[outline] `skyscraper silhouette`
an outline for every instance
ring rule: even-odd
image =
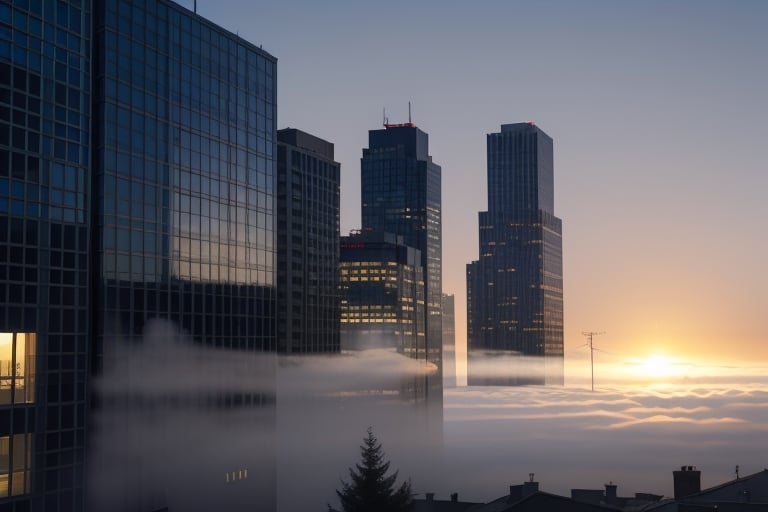
[[[562,383],[563,333],[562,238],[561,220],[554,215],[553,143],[551,138],[533,123],[502,124],[500,132],[487,135],[488,211],[479,213],[479,259],[467,265],[467,282],[468,348],[469,354],[468,381],[470,385],[493,384]],[[540,357],[517,362],[492,356],[519,355]]]

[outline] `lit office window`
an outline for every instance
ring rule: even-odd
[[[4,405],[34,402],[35,374],[35,355],[36,335],[32,333],[0,333],[0,406]]]
[[[32,434],[18,434],[10,436],[0,436],[0,498],[31,493],[30,475],[31,471],[31,450]]]

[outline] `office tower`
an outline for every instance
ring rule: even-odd
[[[339,293],[338,289],[340,218],[340,164],[334,161],[334,145],[300,130],[288,128],[278,131],[277,186],[277,243],[278,351],[285,353],[326,353],[339,351]]]
[[[274,500],[274,464],[269,462],[270,436],[274,429],[274,358],[254,359],[254,353],[275,351],[274,200],[276,160],[276,59],[250,43],[171,2],[97,1],[94,16],[94,126],[99,126],[94,145],[93,305],[95,369],[100,372],[100,357],[121,341],[143,337],[148,319],[167,319],[195,345],[209,348],[204,364],[191,356],[188,367],[174,368],[174,378],[189,379],[185,388],[167,391],[180,408],[167,410],[166,448],[177,450],[157,461],[157,452],[135,450],[135,469],[189,457],[182,452],[195,446],[195,469],[186,464],[170,465],[164,478],[138,480],[136,501],[154,506],[194,510],[225,503],[229,510],[243,509],[248,501],[259,499],[266,510]],[[252,359],[252,373],[262,375],[262,382],[249,388],[229,379],[228,365]],[[213,445],[201,441],[214,436],[228,441]],[[156,406],[150,396],[150,406],[162,409],[165,397]],[[206,486],[205,495],[188,491]],[[145,411],[140,408],[130,416],[141,418]],[[240,480],[240,471],[247,471],[251,478]],[[195,419],[183,423],[182,415]]]
[[[443,382],[445,387],[455,387],[457,384],[457,365],[455,335],[455,298],[453,294],[444,294],[442,296],[442,326],[443,348]]]
[[[97,366],[100,348],[109,336],[140,337],[145,319],[156,317],[171,319],[203,344],[232,349],[274,350],[274,201],[276,144],[275,57],[170,1],[157,2],[105,0],[95,2],[94,113],[97,136],[94,145],[94,253]]]
[[[89,2],[72,1],[56,2],[0,2],[0,506],[7,510],[76,510],[82,508],[83,445],[85,437],[89,360],[89,284],[90,168],[91,128],[90,123],[91,35],[87,28],[91,15]]]
[[[361,232],[342,237],[340,259],[341,321],[341,345],[344,350],[393,349],[404,355],[425,361],[427,355],[424,349],[425,329],[424,275],[420,251],[404,244],[402,237],[390,233],[376,232]]]
[[[138,359],[145,329],[154,318],[173,322],[172,338],[188,337],[191,345],[216,349],[215,360],[226,361],[229,354],[274,351],[275,323],[273,197],[275,185],[275,58],[169,0],[50,1],[0,2],[0,209],[1,303],[0,308],[0,388],[8,403],[0,403],[0,506],[33,511],[82,510],[87,507],[85,491],[100,491],[93,472],[83,470],[95,438],[111,434],[102,412],[127,405],[119,418],[141,422],[151,410],[167,412],[169,399],[188,417],[211,419],[225,414],[234,423],[246,410],[255,411],[267,432],[274,422],[274,356],[257,360],[263,384],[247,389],[205,388],[214,371],[203,357],[173,358],[158,383],[171,389],[143,387],[146,367],[158,362]],[[128,503],[107,503],[109,510],[140,510],[179,494],[179,486],[212,485],[210,497],[259,495],[269,509],[274,498],[274,470],[265,459],[250,467],[261,475],[223,488],[231,473],[242,476],[243,462],[231,445],[198,446],[194,473],[181,461],[148,488],[131,486],[142,479],[140,468],[151,468],[158,435],[170,440],[191,439],[200,422],[174,432],[156,430],[154,438],[113,438],[112,447],[132,456],[100,467],[126,478],[107,478],[109,484],[133,490]],[[105,358],[118,346],[131,347],[131,367],[121,366],[132,386],[109,396],[112,369],[104,368]],[[214,430],[216,435],[234,438],[230,428]],[[89,419],[88,410],[93,399],[98,405]]]
[[[418,249],[421,253],[421,263],[425,270],[426,301],[425,320],[426,331],[425,348],[427,359],[438,367],[438,375],[429,387],[435,399],[442,400],[442,333],[441,310],[442,291],[441,278],[442,253],[441,244],[441,167],[433,162],[428,152],[428,135],[411,123],[401,124],[386,124],[384,129],[369,130],[369,148],[364,148],[361,163],[361,194],[363,231],[368,229],[392,233],[402,237],[405,245]]]
[[[563,347],[562,222],[554,214],[553,146],[551,138],[533,123],[502,124],[500,132],[487,135],[488,211],[479,213],[479,259],[467,265],[467,305],[469,359],[468,384],[495,384],[562,383]],[[513,363],[490,355],[520,355],[541,357]]]

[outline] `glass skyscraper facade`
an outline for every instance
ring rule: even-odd
[[[488,211],[480,213],[479,259],[467,265],[467,283],[468,347],[469,355],[468,384],[493,384],[562,383],[563,340],[562,223],[554,214],[553,140],[532,122],[502,125],[501,132],[487,135],[488,197]],[[511,355],[542,356],[538,365],[528,363],[507,371],[497,369],[492,376],[484,373],[490,355]]]
[[[278,351],[282,353],[328,353],[339,352],[339,292],[338,288],[340,219],[340,164],[334,161],[334,144],[297,129],[287,128],[278,131],[277,237]]]
[[[274,201],[276,144],[275,59],[258,48],[169,2],[107,0],[96,3],[95,115],[98,137],[94,140],[96,296],[95,307],[99,321],[97,347],[111,335],[130,338],[142,335],[142,326],[149,317],[169,318],[203,344],[233,349],[264,350],[274,349]]]
[[[102,356],[114,345],[141,340],[150,319],[168,320],[196,345],[221,351],[268,352],[275,350],[275,275],[274,212],[276,141],[276,58],[171,1],[161,0],[23,0],[0,3],[0,430],[0,510],[83,510],[86,506],[85,448],[88,438],[91,370],[104,380]],[[199,401],[216,410],[251,408],[270,411],[275,388],[267,386],[242,392],[216,391]],[[203,472],[215,486],[243,478],[243,465],[209,464]],[[275,484],[269,468],[251,468],[251,483],[258,469],[260,482]],[[266,381],[274,380],[274,360],[258,368]],[[211,453],[202,452],[198,462],[209,460]],[[262,497],[266,509],[273,496]]]
[[[91,2],[77,0],[59,1],[0,1],[0,509],[5,510],[80,510],[83,506],[83,469],[89,373],[89,302],[91,167]]]
[[[421,251],[421,263],[425,270],[426,331],[425,350],[428,360],[436,365],[442,376],[442,324],[441,319],[442,285],[441,175],[441,167],[433,162],[428,150],[428,135],[411,123],[396,125],[385,125],[385,129],[369,130],[369,147],[364,149],[361,164],[361,182],[362,226],[364,230],[368,229],[392,233],[402,237],[405,244]],[[433,391],[442,395],[442,384]]]
[[[425,394],[416,401],[424,403],[429,434],[435,439],[441,438],[443,397],[442,374],[442,238],[441,215],[441,169],[429,154],[428,135],[411,122],[402,124],[385,124],[383,129],[370,130],[368,148],[364,148],[361,163],[361,206],[362,230],[392,233],[402,238],[404,244],[420,251],[424,275],[425,327],[424,345],[413,354],[424,354],[429,371],[423,377],[424,382],[413,387],[417,392]]]

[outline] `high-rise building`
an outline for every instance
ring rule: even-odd
[[[140,337],[146,318],[169,318],[203,344],[230,349],[274,351],[274,201],[276,145],[276,59],[259,48],[168,0],[160,2],[104,0],[95,2],[93,111],[96,136],[93,149],[93,219],[96,361],[109,336]]]
[[[443,383],[445,387],[455,387],[457,384],[457,367],[455,335],[455,298],[453,294],[446,294],[444,293],[442,297],[442,328],[443,350]]]
[[[0,507],[6,510],[81,510],[83,505],[83,452],[88,401],[90,324],[89,270],[93,260],[90,253],[91,121],[91,34],[87,27],[92,16],[89,2],[4,2],[0,2],[0,213]]]
[[[116,345],[137,347],[152,319],[167,320],[194,345],[223,352],[261,353],[275,350],[274,206],[276,142],[276,58],[169,0],[34,0],[27,2],[0,2],[0,333],[0,507],[9,510],[84,510],[88,494],[97,488],[84,467],[96,437],[110,434],[100,413],[116,403],[164,410],[167,399],[189,414],[236,414],[243,409],[258,410],[268,432],[274,416],[274,358],[260,358],[261,384],[245,391],[200,386],[216,380],[206,358],[195,358],[194,372],[176,373],[187,360],[174,359],[171,392],[146,388],[144,365],[158,363],[134,358],[128,370],[134,387],[119,396],[99,401],[91,419],[88,406],[109,384],[105,360]],[[267,510],[274,502],[274,472],[267,459],[251,465],[251,480],[241,478],[247,462],[230,446],[207,447],[199,442],[194,471],[183,470],[156,480],[152,489],[134,488],[130,503],[107,503],[110,509],[141,510],[179,492],[179,487],[214,486],[213,495],[254,496],[241,490],[256,487]],[[130,488],[137,480],[136,469],[153,465],[144,457],[159,441],[151,437],[112,439],[130,457],[106,469],[120,471],[107,483]],[[192,443],[191,430],[203,438],[229,435],[217,427],[208,436],[196,429],[175,432]],[[182,376],[189,379],[196,396],[187,393]],[[103,385],[98,391],[90,385],[97,380]]]
[[[361,164],[362,229],[393,233],[402,237],[405,245],[418,249],[421,253],[421,263],[425,270],[425,324],[426,328],[425,347],[428,361],[437,366],[440,383],[430,387],[431,393],[442,398],[442,329],[441,312],[442,290],[441,168],[431,160],[428,145],[428,135],[411,123],[399,124],[387,124],[383,129],[369,130],[369,147],[364,149]]]
[[[334,161],[334,144],[297,129],[287,128],[278,131],[277,186],[277,243],[278,351],[284,353],[326,353],[339,351],[339,300],[338,281],[340,214],[340,164]]]
[[[424,343],[413,355],[423,355],[428,369],[421,377],[421,381],[408,386],[415,392],[415,402],[420,403],[427,436],[437,443],[442,437],[443,384],[442,379],[442,282],[441,169],[429,156],[428,135],[411,122],[402,124],[385,124],[383,129],[370,130],[368,148],[364,148],[361,163],[361,204],[362,230],[391,233],[402,238],[403,244],[419,251],[424,274],[424,326],[425,330]]]
[[[403,238],[390,233],[376,232],[363,232],[341,237],[340,285],[342,298],[341,309],[341,346],[345,350],[390,349],[412,358],[426,361],[425,340],[425,324],[424,277],[420,251],[404,244]]]
[[[467,265],[468,377],[468,384],[562,383],[563,343],[562,224],[554,214],[553,144],[551,138],[533,123],[502,124],[500,132],[487,135],[488,211],[479,213],[479,259]],[[538,356],[506,367],[499,367],[500,355]]]

